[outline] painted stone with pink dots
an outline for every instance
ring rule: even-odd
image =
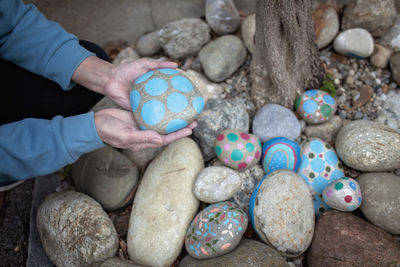
[[[362,200],[361,192],[360,187],[357,181],[351,178],[345,177],[337,180],[327,186],[323,192],[323,201],[329,206],[337,210],[344,211],[353,211],[359,207],[360,207]]]
[[[218,158],[223,163],[227,166],[237,170],[244,170],[256,164],[260,160],[262,152],[262,146],[260,141],[258,137],[252,134],[245,133],[237,130],[228,129],[219,133],[216,138],[215,145],[215,151]]]
[[[224,202],[220,202],[209,206],[197,214],[187,230],[185,241],[185,246],[189,255],[197,259],[204,259],[217,257],[228,253],[237,247],[248,225],[248,219],[246,213],[233,202],[226,201]]]

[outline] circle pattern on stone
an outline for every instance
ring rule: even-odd
[[[356,209],[361,205],[362,199],[360,187],[357,181],[351,178],[344,177],[333,182],[324,189],[322,196],[325,203],[329,206],[335,209],[342,211],[352,211]]]
[[[310,124],[319,124],[327,121],[336,113],[337,105],[335,99],[326,92],[319,90],[313,89],[305,92],[300,96],[296,100],[295,105],[295,109],[306,122]]]

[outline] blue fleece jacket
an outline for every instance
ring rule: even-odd
[[[104,146],[96,131],[93,112],[66,118],[57,116],[51,120],[35,119],[28,119],[0,126],[0,183],[25,179],[51,173],[76,160],[83,154]],[[80,46],[77,37],[68,33],[60,26],[54,22],[49,21],[31,4],[26,5],[20,0],[0,0],[0,57],[57,83],[66,91],[75,86],[71,79],[72,75],[81,62],[87,57],[93,54]]]

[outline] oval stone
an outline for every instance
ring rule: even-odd
[[[358,120],[350,122],[344,126],[338,134],[336,141],[336,148],[339,156],[347,166],[351,167],[358,170],[374,172],[381,171],[388,171],[400,168],[400,132],[393,129],[380,123],[367,120]]]
[[[250,204],[250,217],[253,227],[258,235],[265,243],[270,244],[283,254],[290,257],[294,257],[304,252],[311,243],[313,235],[315,218],[311,192],[302,178],[294,172],[287,170],[277,170],[262,179],[257,187],[253,192]]]
[[[229,167],[239,170],[243,170],[255,165],[259,161],[261,157],[261,143],[257,136],[236,130],[230,129],[226,129],[218,134],[216,138],[215,145],[215,151],[217,156],[219,160]]]
[[[277,137],[270,140],[263,145],[263,155],[262,159],[263,167],[267,175],[275,170],[281,169],[285,169],[290,170],[296,172],[300,164],[301,159],[300,154],[300,146],[295,142],[286,138],[282,137]]]
[[[337,210],[344,211],[353,211],[361,205],[362,199],[360,187],[357,181],[351,178],[345,177],[337,180],[327,186],[323,192],[323,199],[326,204],[331,207]]]
[[[368,57],[373,53],[374,47],[374,41],[370,33],[364,29],[360,28],[352,28],[354,29],[349,29],[342,32],[335,38],[333,46],[335,51],[341,54],[352,56],[359,58],[364,58]]]
[[[158,69],[146,73],[137,78],[130,93],[130,97],[131,107],[136,121],[139,125],[140,129],[145,130],[153,130],[163,134],[168,134],[181,129],[189,125],[203,110],[205,103],[204,99],[201,93],[195,85],[183,72],[178,69]]]
[[[308,90],[296,99],[295,104],[295,108],[298,113],[307,123],[312,124],[318,124],[326,122],[332,118],[336,111],[337,105],[335,99],[326,92],[320,90],[312,89],[313,90]]]
[[[227,201],[214,204],[201,211],[194,219],[187,231],[185,241],[186,249],[191,256],[198,259],[204,259],[211,258],[226,254],[233,250],[239,243],[243,235],[247,228],[248,222],[248,218],[244,211],[232,202]]]

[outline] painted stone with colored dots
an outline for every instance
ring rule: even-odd
[[[296,99],[295,104],[295,109],[299,114],[307,123],[312,124],[318,124],[323,123],[329,120],[336,112],[337,106],[335,99],[326,92],[320,90],[312,89],[313,90],[308,90]]]
[[[225,202],[221,202],[211,205],[200,212],[199,212],[190,225],[187,231],[185,241],[185,246],[188,253],[193,257],[197,259],[203,259],[212,258],[226,254],[236,248],[247,228],[248,220],[246,213],[235,204],[231,202],[227,201]]]
[[[185,127],[191,123],[203,110],[205,103],[204,99],[200,92],[187,76],[178,69],[158,69],[146,73],[137,78],[130,93],[130,101],[135,120],[139,125],[140,129],[145,130],[154,130],[161,134],[169,134]]]
[[[313,195],[322,194],[323,190],[332,182],[345,176],[343,170],[343,166],[338,157],[333,147],[329,143],[318,138],[310,138],[303,142],[301,146],[301,163],[297,172],[305,181],[309,186]]]
[[[323,192],[323,201],[329,206],[337,210],[342,211],[347,211],[351,212],[360,207],[362,200],[361,192],[360,187],[357,181],[352,178],[344,177],[339,179],[328,185]]]
[[[315,213],[316,216],[320,216],[323,212],[333,209],[325,203],[322,199],[322,194],[318,194],[320,195],[313,195],[313,200],[315,212]]]
[[[281,169],[285,169],[290,170],[296,172],[299,166],[301,161],[300,152],[300,146],[296,142],[291,140],[284,137],[277,137],[271,139],[265,143],[264,143],[262,151],[263,151],[262,162],[264,170],[267,175],[276,170]]]
[[[215,145],[215,151],[218,158],[225,165],[234,169],[239,170],[244,170],[256,164],[260,160],[261,156],[261,143],[258,137],[254,135],[238,131],[239,130],[226,129],[218,134],[216,138]]]

